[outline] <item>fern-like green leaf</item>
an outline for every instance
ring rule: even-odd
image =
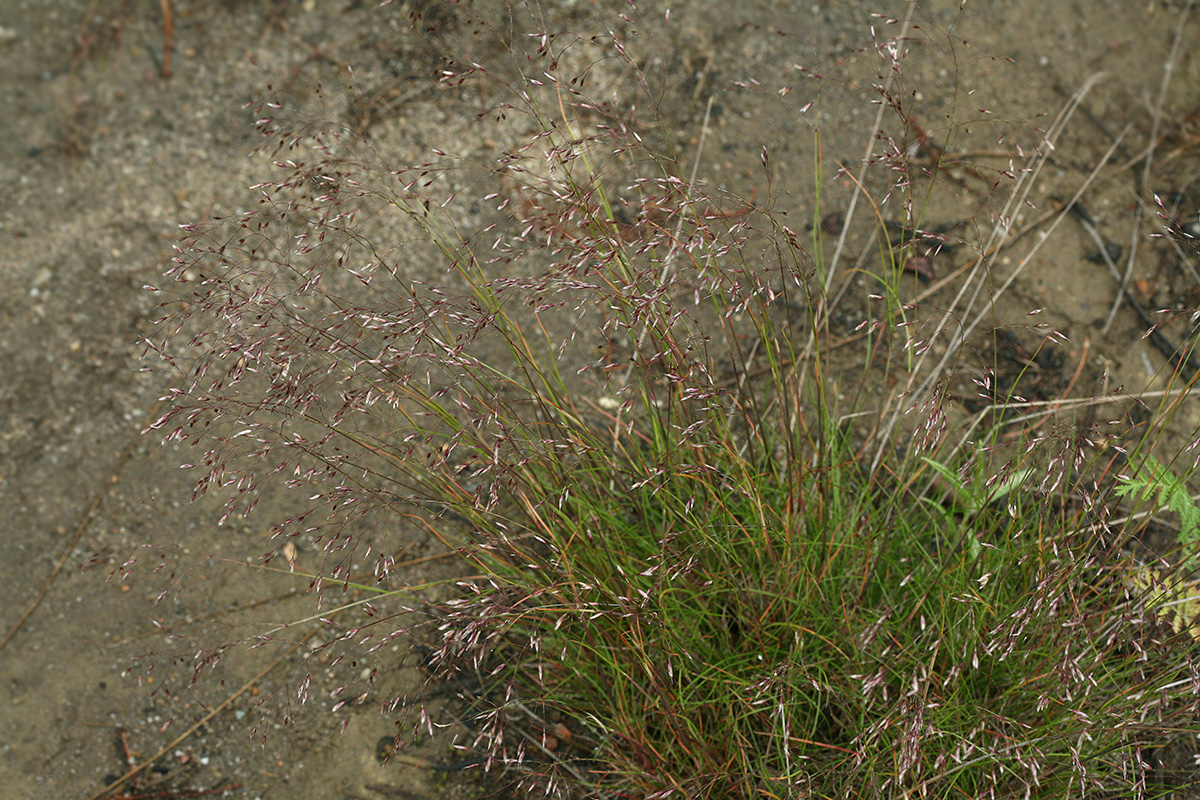
[[[1178,538],[1179,543],[1186,547],[1195,543],[1200,537],[1200,509],[1192,499],[1183,480],[1177,477],[1163,464],[1152,456],[1147,456],[1134,475],[1120,478],[1122,485],[1118,487],[1117,494],[1123,497],[1135,495],[1139,501],[1154,500],[1157,505],[1166,507],[1180,516],[1181,528]]]

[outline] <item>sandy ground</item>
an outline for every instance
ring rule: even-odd
[[[0,656],[0,797],[89,798],[126,769],[121,736],[137,761],[168,751],[146,778],[178,791],[241,785],[227,796],[333,798],[468,796],[481,791],[470,774],[437,772],[408,763],[379,764],[375,744],[398,729],[378,708],[384,697],[418,688],[421,678],[402,639],[371,663],[331,662],[311,621],[312,599],[286,596],[307,586],[293,575],[252,568],[272,546],[266,532],[298,502],[281,487],[265,488],[255,515],[217,525],[221,507],[214,497],[191,502],[193,476],[177,467],[189,456],[140,433],[172,377],[142,359],[142,340],[156,331],[154,285],[170,259],[179,224],[237,211],[255,202],[250,187],[269,167],[249,153],[258,144],[251,104],[271,85],[304,103],[319,81],[330,115],[353,113],[345,66],[353,66],[358,89],[396,100],[371,128],[377,150],[400,163],[453,136],[464,147],[485,151],[494,132],[471,122],[470,101],[433,86],[440,56],[478,46],[468,25],[430,34],[409,27],[405,3],[382,9],[353,0],[286,2],[175,0],[173,75],[162,79],[163,33],[157,5],[69,0],[13,0],[0,5],[0,181],[0,520],[0,634],[10,634]],[[813,124],[823,130],[824,206],[845,208],[854,184],[827,176],[862,157],[877,113],[880,60],[872,39],[894,33],[908,3],[822,0],[738,3],[678,3],[665,24],[667,3],[642,4],[663,46],[647,55],[646,69],[666,76],[658,131],[693,156],[709,99],[714,103],[698,175],[711,184],[807,220],[813,215]],[[910,47],[896,88],[923,128],[950,148],[1028,153],[1075,90],[1103,71],[1058,142],[1058,151],[1030,198],[1035,205],[1071,195],[1126,125],[1123,153],[1137,154],[1149,141],[1167,54],[1181,19],[1182,3],[1016,0],[986,2],[918,1]],[[1063,225],[1023,271],[996,321],[1006,325],[1034,306],[1067,337],[1057,377],[1081,370],[1084,379],[1153,388],[1162,381],[1162,356],[1138,340],[1141,324],[1123,310],[1107,336],[1095,331],[1113,299],[1113,282],[1083,257],[1094,248],[1078,229]],[[1192,18],[1167,92],[1160,132],[1178,131],[1197,102],[1199,20]],[[1165,141],[1148,188],[1197,208],[1195,144],[1180,136]],[[1137,209],[1133,172],[1126,171],[1088,194],[1089,207],[1110,239],[1128,243]],[[991,188],[969,176],[930,198],[929,219],[987,221]],[[549,24],[585,33],[606,31],[626,4],[610,0],[543,2]],[[1135,275],[1160,302],[1187,296],[1187,274],[1164,270],[1162,250],[1146,244]],[[439,555],[439,546],[410,531],[384,524],[380,535],[411,559]],[[452,576],[456,565],[449,559],[422,562],[406,578],[414,583]],[[373,669],[379,677],[365,700],[331,714],[331,707]],[[438,763],[456,757],[439,739],[411,751]],[[265,632],[272,640],[262,648],[219,649]],[[307,704],[295,699],[306,676],[311,680]],[[40,604],[21,622],[62,561]],[[949,259],[934,266],[944,274],[959,266]],[[759,161],[763,145],[770,151],[769,173]],[[194,660],[217,651],[219,664]],[[297,566],[317,566],[303,551]]]

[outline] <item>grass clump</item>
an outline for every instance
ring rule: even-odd
[[[681,177],[676,155],[648,143],[622,108],[593,100],[580,86],[593,69],[654,96],[620,28],[604,37],[537,36],[537,54],[517,53],[505,73],[474,66],[445,78],[491,98],[478,122],[515,141],[488,161],[450,154],[397,169],[349,127],[259,116],[281,176],[257,186],[264,205],[232,222],[190,229],[174,276],[192,285],[173,323],[192,335],[182,352],[165,339],[156,345],[187,376],[159,430],[204,445],[202,489],[233,489],[231,507],[252,506],[260,482],[280,475],[312,501],[277,529],[327,553],[323,583],[346,582],[364,560],[384,582],[394,565],[387,542],[366,544],[361,524],[383,515],[417,522],[474,566],[460,593],[416,609],[437,614],[429,663],[445,676],[471,675],[492,710],[473,719],[469,748],[487,762],[508,764],[546,791],[643,798],[1127,796],[1147,791],[1145,753],[1172,727],[1190,723],[1196,674],[1189,649],[1162,633],[1128,578],[1127,537],[1109,522],[1107,495],[1076,436],[1001,436],[1011,395],[992,399],[969,459],[946,442],[945,367],[924,371],[914,273],[886,262],[877,278],[882,306],[864,305],[863,337],[840,339],[819,220],[802,236],[782,216]],[[904,369],[934,388],[904,401],[924,416],[906,429],[903,413],[869,408],[872,387]],[[471,188],[488,211],[463,211],[459,200]],[[912,186],[893,186],[911,212]]]
[[[441,655],[454,667],[463,641],[477,661],[470,667],[502,675],[519,699],[495,708],[497,734],[519,705],[535,703],[541,716],[569,719],[605,761],[595,788],[650,797],[865,796],[1069,796],[1138,785],[1139,757],[1192,671],[1179,645],[1147,640],[1147,618],[1124,604],[1121,561],[1094,528],[1035,493],[1031,482],[1006,495],[1002,481],[959,509],[911,489],[930,473],[906,458],[870,473],[844,436],[827,424],[816,432],[799,422],[801,409],[776,409],[765,419],[744,396],[737,401],[758,435],[732,431],[724,408],[708,406],[703,433],[686,442],[672,403],[639,408],[647,433],[608,451],[598,447],[563,472],[536,464],[520,491],[523,536],[497,545],[491,566],[498,591],[451,603],[452,615]],[[479,650],[476,629],[504,620],[503,644]],[[793,372],[783,371],[771,396],[804,397]],[[496,758],[514,758],[498,734],[486,742]],[[579,779],[580,771],[561,761],[550,772]]]

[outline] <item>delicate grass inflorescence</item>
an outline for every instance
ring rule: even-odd
[[[771,197],[737,197],[707,189],[629,102],[597,100],[587,81],[655,106],[664,91],[637,54],[649,21],[626,19],[601,36],[549,34],[534,8],[471,21],[486,33],[480,51],[496,61],[449,63],[440,75],[456,93],[475,92],[476,123],[518,143],[466,157],[443,145],[434,161],[396,168],[358,126],[286,118],[280,104],[263,104],[258,121],[281,177],[255,187],[262,205],[237,219],[188,228],[173,275],[186,287],[170,321],[185,347],[165,336],[154,345],[185,376],[157,430],[202,445],[200,490],[231,489],[230,510],[250,510],[261,481],[285,480],[310,502],[277,530],[323,548],[326,586],[350,580],[357,559],[387,580],[393,554],[359,547],[361,522],[395,514],[459,549],[476,574],[435,606],[409,605],[434,617],[418,632],[433,649],[426,660],[442,677],[467,676],[492,709],[475,718],[470,753],[511,766],[545,791],[648,798],[1128,796],[1148,791],[1145,755],[1170,730],[1192,724],[1198,677],[1190,650],[1156,624],[1121,526],[1111,521],[1112,485],[1084,431],[1021,416],[1021,375],[979,377],[984,402],[971,422],[953,411],[946,384],[964,346],[1008,284],[990,269],[990,240],[966,244],[980,254],[944,317],[922,316],[917,283],[946,236],[921,230],[923,179],[914,148],[896,142],[866,163],[893,177],[875,197],[880,261],[870,300],[844,300],[831,236],[842,232],[816,202],[808,229],[771,208]],[[887,71],[899,69],[906,39],[880,39],[882,103],[914,134]],[[347,645],[397,636],[381,617],[339,637]],[[1188,510],[1156,461],[1155,471],[1120,484],[1126,494],[1153,483]],[[1026,171],[997,175],[1019,199],[1044,157],[1039,150]],[[881,212],[892,192],[906,217],[896,231]],[[1056,346],[1054,331],[1039,330],[1035,356]]]

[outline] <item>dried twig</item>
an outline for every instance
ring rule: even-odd
[[[116,483],[119,474],[132,455],[133,449],[139,439],[136,435],[129,442],[108,474],[107,478],[77,525],[75,531],[63,547],[50,573],[44,581],[38,593],[19,618],[9,629],[0,641],[0,650],[7,646],[31,615],[40,607],[53,583],[61,571],[64,565],[106,497],[110,487]],[[162,406],[161,400],[150,411],[142,428],[143,431],[157,416]]]
[[[171,77],[171,64],[173,49],[173,20],[170,0],[160,0],[163,19],[164,37],[163,56],[161,70],[161,77],[166,79]]]

